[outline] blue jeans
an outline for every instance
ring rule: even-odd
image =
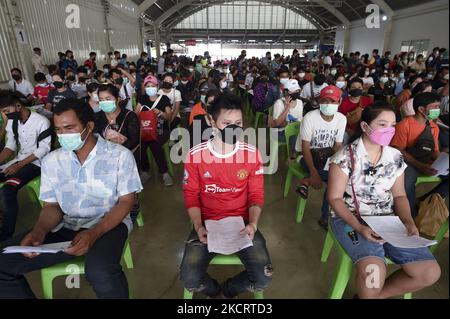
[[[240,251],[235,255],[238,255],[244,266],[245,270],[233,278],[229,279],[223,284],[222,291],[225,297],[232,298],[244,292],[264,291],[270,284],[273,270],[271,262],[266,246],[265,239],[258,230],[253,240],[253,246]],[[211,278],[207,273],[207,269],[211,261],[216,255],[215,253],[209,253],[207,246],[199,241],[197,233],[193,230],[186,243],[184,255],[181,266],[181,279],[185,288],[192,292],[200,292],[211,297],[217,296],[221,292],[221,288],[217,281]]]
[[[128,283],[120,263],[124,246],[128,235],[128,230],[125,224],[121,224],[98,239],[91,248],[85,257],[85,267],[86,277],[88,281],[92,286],[98,298],[105,299],[129,299]],[[42,254],[35,258],[31,259],[27,258],[21,254],[0,254],[0,299],[34,299],[35,297],[24,275],[31,272],[70,260],[76,257],[61,252],[56,254]],[[44,244],[46,244],[69,241],[73,240],[79,232],[73,231],[66,228],[63,228],[55,233],[49,233],[45,239]],[[27,233],[25,233],[10,240],[6,241],[0,245],[0,251],[9,246],[18,246]]]
[[[376,257],[384,261],[386,256],[396,264],[401,265],[430,260],[436,260],[428,248],[401,248],[395,247],[388,243],[381,245],[377,243],[371,242],[355,231],[351,226],[347,225],[343,219],[337,217],[335,218],[331,218],[330,223],[336,238],[355,264],[364,259],[370,257]]]
[[[15,174],[10,176],[6,176],[2,173],[0,173],[0,182],[6,182],[0,192],[0,215],[3,211],[3,224],[0,229],[0,242],[4,241],[11,238],[14,235],[18,212],[19,208],[17,196],[20,189],[37,177],[40,176],[41,171],[40,167],[33,164],[28,164],[21,169]]]
[[[417,178],[422,174],[414,167],[409,164],[405,172],[405,188],[407,196],[410,206],[411,210],[411,214],[413,218],[417,218],[416,217],[418,213],[416,203],[416,186]],[[446,198],[449,194],[448,175],[446,176],[441,176],[442,182],[430,192],[427,194],[430,195],[436,193],[440,194],[442,198]]]
[[[327,225],[328,223],[328,219],[330,211],[330,207],[329,204],[327,200],[327,187],[325,187],[325,191],[323,199],[323,205],[322,203],[320,222],[321,220],[322,224]],[[328,183],[328,171],[326,171],[322,169],[323,170],[318,170],[319,175],[324,183]],[[302,158],[300,162],[301,165],[305,171],[309,174],[310,174],[310,172],[305,160]]]

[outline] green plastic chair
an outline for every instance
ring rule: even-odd
[[[36,203],[42,206],[42,204],[39,199],[40,181],[40,177],[37,177],[26,185],[25,184],[24,188],[27,192],[28,195],[31,202]],[[4,183],[0,183],[0,190],[6,184]]]
[[[287,150],[287,155],[288,159],[292,158],[290,156],[290,138],[293,136],[298,136],[300,131],[300,122],[289,123],[285,128],[285,135]]]
[[[328,227],[328,230],[323,249],[321,257],[321,262],[325,263],[328,259],[329,255],[334,244],[336,244],[339,256],[338,262],[331,288],[329,292],[329,299],[341,299],[344,293],[349,281],[352,274],[353,267],[353,263],[350,257],[344,249],[340,244],[336,238],[332,230],[332,227]],[[404,293],[404,299],[412,299],[412,293]],[[386,258],[386,264],[393,264],[393,262]]]
[[[54,279],[58,277],[65,276],[74,275],[70,270],[74,264],[79,270],[79,275],[85,275],[85,266],[84,257],[77,257],[77,258],[58,264],[45,268],[41,269],[41,278],[43,294],[43,299],[53,299],[53,283]],[[133,269],[134,267],[130,245],[128,239],[125,244],[122,258],[125,265],[127,269]]]
[[[437,242],[438,243],[430,247],[430,251],[433,253],[435,253],[435,252],[442,241],[446,233],[448,232],[449,228],[449,218],[447,218],[445,222],[442,224],[435,237],[435,239]]]
[[[420,184],[429,183],[440,183],[442,181],[440,177],[435,177],[423,176],[419,176],[416,182],[416,186]]]
[[[216,255],[218,256],[214,257],[210,263],[210,265],[222,265],[220,266],[227,265],[243,265],[240,259],[237,255]],[[187,300],[193,299],[193,295],[194,293],[185,288],[184,291],[184,299]],[[255,291],[254,294],[254,299],[264,299],[264,295],[262,291]]]
[[[303,169],[301,165],[296,161],[289,164],[288,169],[285,185],[284,192],[284,198],[287,198],[290,189],[292,184],[292,180],[294,176],[299,179],[303,179],[309,176]],[[306,199],[299,197],[297,202],[296,213],[296,223],[301,223],[303,219],[307,201]]]

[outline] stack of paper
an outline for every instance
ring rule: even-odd
[[[429,240],[418,236],[409,236],[407,233],[407,229],[398,216],[361,216],[363,220],[367,223],[369,227],[379,235],[384,240],[393,246],[400,248],[419,248],[431,246],[437,244],[437,242],[433,240]]]
[[[230,255],[249,247],[254,246],[248,235],[241,236],[240,233],[245,227],[242,217],[230,217],[217,221],[209,220],[205,221],[205,225],[208,232],[207,238],[208,242],[208,249],[210,253],[216,253],[226,255]]]
[[[63,251],[70,247],[71,243],[70,241],[68,242],[63,242],[59,243],[49,244],[38,246],[33,247],[29,246],[14,246],[6,247],[3,251],[3,253],[7,254],[22,253],[40,253],[38,254],[48,253],[55,254]]]
[[[437,159],[436,159],[432,165],[432,169],[433,167],[438,173],[434,176],[445,176],[449,174],[449,155],[450,154],[442,152],[444,153],[440,153]]]

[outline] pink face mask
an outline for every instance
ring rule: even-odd
[[[373,129],[368,135],[369,139],[375,144],[383,146],[389,146],[395,134],[395,128],[393,127],[385,127],[383,128]]]

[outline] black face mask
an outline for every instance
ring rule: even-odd
[[[15,112],[7,114],[7,118],[10,120],[19,120],[20,118],[20,112],[18,111],[16,112]]]
[[[56,87],[54,88],[61,89],[64,85],[64,83],[63,82],[55,81],[57,82],[53,82],[53,85]]]
[[[361,89],[351,89],[349,92],[349,94],[353,97],[358,97],[362,96],[363,92],[363,90]]]
[[[314,84],[315,82],[316,86],[320,86],[324,84],[326,82],[324,81],[318,81],[314,80]]]
[[[75,80],[75,76],[68,76],[67,79],[69,81],[74,82]]]
[[[237,125],[233,125],[226,126],[223,130],[219,130],[219,136],[222,141],[226,144],[231,145],[235,145],[240,138],[240,137],[243,133],[243,128]]]
[[[86,82],[87,78],[83,77],[80,77],[79,80],[80,83],[82,83]]]
[[[173,84],[169,82],[163,82],[161,87],[164,89],[171,89],[173,88]]]
[[[11,76],[13,77],[12,78],[16,81],[17,81],[21,80],[21,76],[16,74],[15,74]]]
[[[294,101],[299,99],[300,97],[300,93],[296,92],[298,93],[294,93],[289,95],[291,99],[292,100]]]

